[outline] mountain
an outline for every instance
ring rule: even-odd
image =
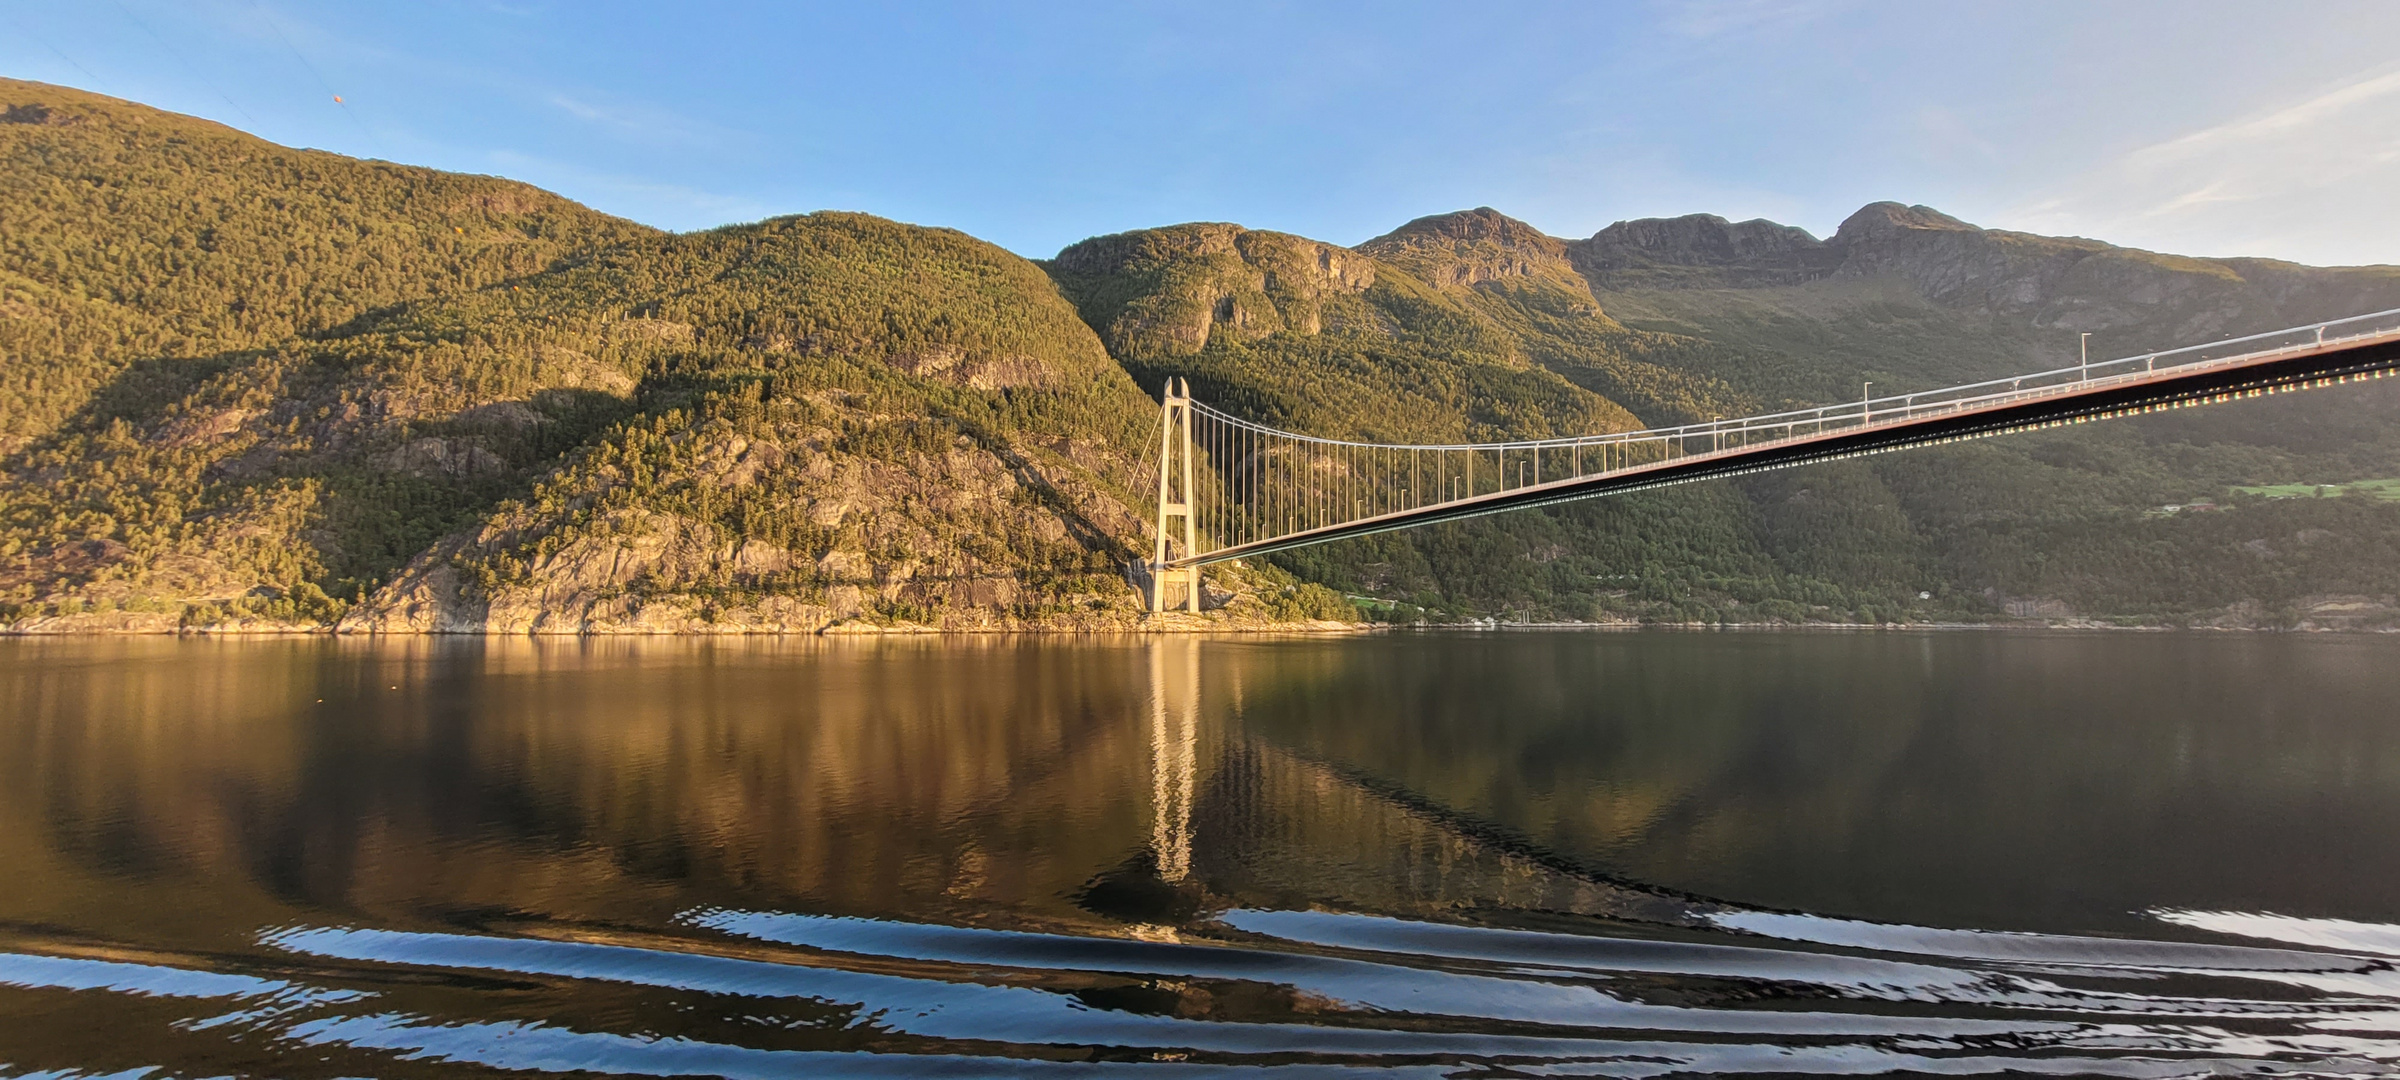
[[[1893,355],[1888,375],[1942,379],[1998,374],[2002,363],[2074,361],[2078,332],[2090,331],[2093,356],[2128,355],[2378,310],[2400,303],[2400,267],[2316,268],[2265,259],[2196,259],[2116,247],[2096,241],[1981,229],[1929,208],[1877,202],[1846,218],[1832,238],[1820,242],[1801,230],[1762,221],[1734,224],[1709,215],[1619,223],[1570,246],[1570,256],[1608,310],[1630,323],[1830,361],[1829,348]],[[1968,336],[1987,339],[1979,349],[1927,351],[1907,336],[1927,322],[1945,346]],[[1861,321],[1874,317],[1901,326],[1868,332]],[[1809,387],[1819,397],[1840,387]]]
[[[1503,437],[1505,433],[1617,430],[1640,426],[1634,415],[1533,361],[1515,337],[1479,314],[1476,308],[1370,255],[1300,238],[1221,224],[1192,224],[1098,238],[1068,247],[1047,265],[1060,287],[1144,388],[1155,391],[1169,374],[1189,378],[1199,396],[1271,423],[1316,434],[1392,441]]]
[[[1882,391],[1930,388],[2073,362],[2079,332],[2091,331],[2096,356],[2118,355],[2400,305],[2400,271],[2382,267],[2321,269],[2263,260],[2200,260],[1976,227],[1929,208],[1880,203],[1861,209],[1826,241],[1791,226],[1699,216],[1618,223],[1585,240],[1559,240],[1487,208],[1421,218],[1349,251],[1290,237],[1322,266],[1344,266],[1369,314],[1288,326],[1254,318],[1226,263],[1202,273],[1203,247],[1167,240],[1197,228],[1246,237],[1236,226],[1186,226],[1077,244],[1050,267],[1145,385],[1184,375],[1204,400],[1263,421],[1322,435],[1488,437],[1564,430],[1535,400],[1608,402],[1631,418],[1581,430],[1664,424],[1850,398],[1870,379]],[[1503,611],[1539,618],[1978,620],[2021,615],[2239,624],[2400,622],[2393,548],[2400,510],[2371,498],[2278,502],[2228,489],[2400,477],[2400,395],[2374,387],[1849,462],[1363,539],[1278,556],[1279,565],[1397,610],[1451,616]],[[1194,315],[1169,347],[1134,334],[1127,314],[1152,310],[1169,298]],[[1464,396],[1403,392],[1429,383],[1421,371],[1440,371]],[[1390,359],[1421,343],[1424,358],[1404,374]],[[1094,258],[1099,250],[1143,252],[1140,264]],[[1463,381],[1481,371],[1511,371],[1511,383]],[[2159,509],[2199,502],[2210,508],[2187,515]],[[1258,282],[1290,277],[1253,265]],[[1545,372],[1589,396],[1562,394]]]
[[[550,267],[571,251],[656,233],[521,183],[285,148],[216,124],[62,87],[0,78],[0,205],[7,208],[0,240],[0,355],[0,453],[19,448],[82,409],[107,413],[127,398],[195,376],[203,366],[182,364],[329,330],[377,308],[438,294],[470,290]]]
[[[189,121],[149,110],[62,93],[27,102],[22,84],[12,114],[107,115],[159,205],[208,206],[206,192],[243,191],[245,237],[287,236],[327,276],[364,272],[344,257],[411,268],[393,277],[432,295],[385,304],[405,288],[246,293],[250,280],[289,281],[270,259],[166,261],[157,283],[125,325],[189,327],[182,347],[243,346],[156,359],[149,374],[117,352],[86,357],[87,370],[120,374],[8,458],[0,505],[0,616],[21,630],[340,627],[364,631],[811,631],[848,625],[986,628],[1125,625],[1139,614],[1123,573],[1144,527],[1154,409],[1035,264],[959,233],[831,212],[680,236],[609,224],[580,247],[514,239],[523,273],[501,273],[504,261],[450,260],[449,241],[355,253],[352,236],[421,237],[422,207],[498,185],[461,177],[369,187],[343,198],[343,217],[319,219],[322,170],[255,171],[255,155],[194,164],[179,141]],[[1287,621],[1348,611],[1335,596],[1266,572],[1219,574],[1220,620]],[[58,214],[48,244],[89,265],[107,266],[122,222]],[[218,324],[223,293],[278,296],[272,322]],[[596,222],[608,220],[537,192],[512,203]],[[11,348],[3,366],[15,375],[60,355]],[[71,135],[98,121],[40,125]]]
[[[1392,263],[1430,285],[1450,289],[1492,286],[1514,291],[1549,291],[1574,304],[1586,290],[1567,256],[1567,244],[1485,206],[1474,210],[1419,218],[1359,246],[1361,251]]]
[[[1920,206],[1869,205],[1824,241],[1792,227],[1703,216],[1619,223],[1580,241],[1552,237],[1488,208],[1420,218],[1355,248],[1217,222],[1094,237],[1037,263],[956,232],[830,212],[670,236],[521,185],[277,147],[212,124],[58,87],[0,82],[0,473],[0,625],[22,632],[201,629],[504,632],[764,632],[919,629],[1115,629],[1145,625],[1124,567],[1147,550],[1158,387],[1179,376],[1214,406],[1294,431],[1377,440],[1490,439],[1620,430],[1924,386],[2069,362],[2081,333],[2105,356],[2400,304],[2400,270],[2194,259],[1980,228]],[[1476,615],[1685,622],[2072,619],[2160,624],[2400,626],[2400,502],[2400,394],[2372,386],[1925,450],[1383,535],[1211,570],[1208,614],[1163,621],[1197,628]],[[2381,480],[2336,497],[2275,498],[2308,485]]]
[[[1952,597],[1966,616],[2012,612],[2248,625],[2389,623],[2394,619],[2393,505],[2373,498],[2274,500],[2239,489],[2400,477],[2400,394],[2384,383],[2213,409],[2180,412],[1896,455],[1744,482],[1765,507],[1824,495],[1808,478],[1838,474],[1910,523],[1886,535],[1913,548],[1931,592]],[[1741,369],[1704,369],[1786,401],[1838,401],[1869,379],[1884,393],[2075,363],[2079,334],[2089,332],[2092,357],[2115,357],[2400,306],[2400,267],[2314,268],[2265,259],[2197,259],[2122,248],[2095,241],[1982,229],[1927,208],[1879,202],[1859,210],[1823,242],[1786,227],[1699,217],[1615,225],[1572,247],[1598,302],[1631,327],[1706,337],[1757,358]],[[2197,503],[2220,508],[2186,513],[2160,509]]]
[[[2248,325],[2289,326],[2357,313],[2390,299],[2400,287],[2400,267],[2316,268],[2267,259],[2199,259],[2123,248],[2091,240],[1982,229],[1928,207],[1885,202],[1868,205],[1844,221],[1830,239],[1819,241],[1801,229],[1760,220],[1734,224],[1709,214],[1618,223],[1567,247],[1568,255],[1597,292],[1631,292],[1800,285],[1829,280],[1893,279],[1932,302],[1977,313],[2026,319],[2033,327],[2103,331],[2150,324],[2188,341],[2220,335]]]

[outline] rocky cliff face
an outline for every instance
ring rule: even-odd
[[[1758,219],[1735,224],[1715,215],[1700,214],[1670,219],[1645,219],[1615,223],[1586,240],[1566,245],[1572,264],[1600,287],[1664,287],[1692,283],[1751,285],[1792,284],[1823,277],[1839,265],[1839,253],[1803,230]]]
[[[1439,288],[1460,289],[1486,285],[1514,288],[1549,288],[1573,294],[1585,291],[1569,259],[1565,243],[1488,207],[1419,218],[1359,246],[1360,251],[1406,270],[1416,278]]]
[[[1184,356],[1202,349],[1216,334],[1238,341],[1255,340],[1283,330],[1311,336],[1325,327],[1327,297],[1360,294],[1376,281],[1373,260],[1344,248],[1303,238],[1220,223],[1195,223],[1090,239],[1064,249],[1048,266],[1063,281],[1081,284],[1087,314],[1117,353],[1161,351]]]
[[[1938,304],[2030,327],[2070,332],[2150,330],[2150,348],[2293,325],[2400,304],[2400,267],[2316,268],[2259,259],[2198,259],[2122,248],[2097,241],[1984,229],[1928,207],[1884,202],[1865,206],[1843,222],[1833,237],[1819,242],[1802,230],[1761,220],[1736,224],[1706,215],[1620,222],[1567,247],[1575,264],[1602,293],[1673,289],[1749,289],[1834,281],[1890,281]]]
[[[1602,322],[1555,240],[1487,210],[1427,219],[1357,249],[1221,224],[1182,225],[1098,238],[1070,246],[1045,266],[1121,363],[1149,386],[1171,373],[1189,380],[1207,400],[1300,430],[1394,440],[1452,440],[1479,430],[1603,430],[1635,423],[1616,405],[1532,361],[1520,340],[1486,310],[1496,289],[1517,296],[1536,286],[1563,311]]]

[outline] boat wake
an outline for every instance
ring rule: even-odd
[[[190,1074],[188,1063],[291,1075],[454,1073],[458,1070],[726,1076],[1081,1075],[1138,1068],[1192,1074],[1228,1069],[1314,1075],[1370,1068],[1433,1076],[1658,1076],[1698,1072],[1803,1075],[2023,1073],[2166,1077],[2233,1073],[2383,1076],[2400,1071],[2400,980],[2391,952],[2400,927],[2231,913],[2156,912],[2162,923],[2267,942],[2222,944],[1933,929],[1764,912],[1715,912],[1706,931],[1553,916],[1544,929],[1327,911],[1233,908],[1183,927],[1052,933],[711,907],[649,930],[522,922],[443,933],[324,925],[275,928],[241,959],[145,954],[20,933],[0,955],[9,1016],[116,1020],[117,1049],[56,1048],[75,1060],[49,1061],[0,1050],[10,1075]],[[157,1038],[131,1036],[154,1020]]]

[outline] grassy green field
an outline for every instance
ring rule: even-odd
[[[2268,485],[2236,486],[2233,490],[2246,494],[2271,498],[2327,497],[2348,494],[2353,494],[2388,501],[2400,502],[2400,477],[2359,481],[2343,484],[2309,484],[2303,483]]]

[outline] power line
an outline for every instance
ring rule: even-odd
[[[345,99],[333,88],[317,66],[313,64],[286,33],[264,0],[257,0],[256,6],[262,18],[291,53],[316,80],[325,93],[359,130],[379,156],[389,159],[390,155],[384,151],[380,141],[349,106]]]
[[[178,50],[123,4],[121,0],[115,4],[118,11],[178,60],[194,78],[210,88],[227,104],[243,117],[254,129],[257,125],[256,120],[227,94],[214,81],[209,79]]]
[[[85,76],[88,81],[96,86],[104,82],[99,77],[69,56],[33,29],[20,12],[14,20],[28,37],[40,44],[64,62]]]

